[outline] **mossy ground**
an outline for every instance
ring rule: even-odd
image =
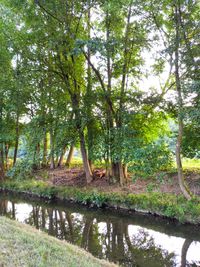
[[[24,225],[6,218],[4,217],[0,217],[0,266],[9,267],[55,267],[112,267],[116,266],[116,265],[94,258],[92,255],[81,249],[64,241],[57,240],[57,239],[35,229],[27,225]]]

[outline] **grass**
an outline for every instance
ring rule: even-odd
[[[11,267],[57,267],[103,267],[112,267],[116,266],[116,265],[97,259],[87,252],[79,248],[64,241],[59,240],[35,229],[27,225],[24,225],[6,218],[4,217],[0,217],[0,266]]]
[[[74,157],[71,163],[70,164],[70,168],[77,168],[75,167],[80,168],[78,167],[82,168],[83,167],[83,163],[82,158],[78,157]],[[95,161],[95,168],[106,168],[106,164],[105,161]]]
[[[135,210],[148,213],[148,212],[168,217],[169,218],[175,218],[182,222],[188,222],[196,224],[200,224],[200,204],[199,199],[195,198],[189,201],[186,200],[182,195],[178,195],[163,193],[152,192],[140,194],[125,193],[119,192],[99,192],[94,189],[56,186],[52,186],[43,181],[29,180],[23,181],[10,181],[8,180],[1,184],[0,185],[0,189],[18,193],[21,194],[22,192],[28,195],[52,199],[57,198],[61,200],[71,201],[87,205],[99,207],[103,207],[107,206],[114,209]]]
[[[31,179],[21,180],[7,180],[0,185],[0,189],[20,193],[22,192],[29,195],[51,199],[58,198],[58,199],[76,202],[86,205],[101,207],[108,206],[112,208],[116,208],[136,210],[153,213],[171,218],[175,218],[182,222],[188,222],[196,224],[200,224],[200,201],[198,198],[194,198],[190,201],[185,200],[183,196],[166,193],[158,193],[152,192],[156,184],[150,182],[146,189],[148,193],[137,194],[118,192],[100,192],[96,189],[81,188],[62,186],[55,186],[48,184],[47,180],[48,178],[48,174],[45,180],[43,181]],[[184,172],[191,172],[200,173],[200,160],[192,160],[184,159]],[[81,164],[80,159],[73,162],[73,166],[78,166]],[[163,181],[163,176],[158,178]],[[170,171],[166,172],[170,174]]]
[[[200,159],[190,159],[184,158],[183,161],[183,169],[187,171],[200,172]]]
[[[188,172],[200,173],[200,159],[195,159],[183,158],[182,163],[183,167],[183,171],[187,173]],[[70,168],[79,167],[77,168],[82,168],[83,166],[82,160],[80,157],[75,157],[70,165]],[[177,172],[176,162],[174,161],[171,167],[171,168],[167,169],[169,170],[164,170],[168,173],[173,173]],[[98,168],[106,168],[106,165],[104,161],[96,161],[95,163],[95,167]],[[148,178],[147,176],[146,178]]]

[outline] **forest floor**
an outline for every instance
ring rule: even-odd
[[[129,183],[122,187],[116,184],[110,184],[109,179],[105,175],[105,170],[102,168],[98,168],[94,169],[93,173],[94,177],[90,185],[87,185],[86,182],[85,175],[81,167],[66,168],[57,168],[53,170],[45,169],[37,171],[35,174],[36,179],[46,181],[49,185],[60,186],[73,186],[80,188],[85,187],[89,189],[98,189],[98,191],[107,192],[121,192],[134,193],[138,194],[148,192],[157,192],[177,194],[181,193],[178,183],[177,171],[173,170],[166,172],[161,172],[153,177],[145,178],[132,178],[129,173]],[[188,185],[193,193],[200,194],[200,170],[196,169],[192,170],[184,170],[185,179]]]

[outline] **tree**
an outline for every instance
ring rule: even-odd
[[[154,1],[150,1],[148,11],[153,21],[155,26],[158,30],[160,35],[160,40],[163,40],[165,47],[165,53],[170,59],[170,64],[174,74],[174,87],[177,92],[177,110],[178,132],[176,147],[176,158],[178,174],[179,183],[181,190],[186,198],[190,199],[192,195],[188,187],[185,183],[182,166],[181,153],[182,141],[184,129],[184,111],[183,90],[184,84],[188,82],[192,77],[196,77],[197,73],[195,54],[192,52],[196,51],[196,43],[194,35],[191,35],[191,39],[187,37],[189,31],[193,33],[195,30],[196,24],[198,5],[197,1],[188,2],[188,1],[177,0],[175,1],[162,1],[158,3]],[[195,19],[195,23],[189,23],[191,18]]]
[[[128,79],[131,74],[137,75],[137,69],[141,62],[140,59],[140,52],[146,43],[145,36],[145,30],[142,24],[137,21],[131,21],[138,10],[136,11],[137,7],[133,7],[133,1],[123,1],[119,3],[112,1],[108,1],[105,3],[100,3],[100,10],[97,8],[102,17],[99,22],[92,26],[92,30],[95,37],[88,40],[80,40],[78,43],[81,50],[97,79],[97,88],[101,89],[99,97],[101,102],[102,113],[105,114],[107,142],[107,160],[111,162],[111,175],[122,185],[126,182],[125,167],[120,150],[120,145],[117,150],[115,147],[120,139],[123,143],[124,135],[123,137],[125,123],[124,120],[124,114],[127,113],[127,104],[126,102],[130,83]],[[101,37],[96,37],[99,31],[101,33]]]

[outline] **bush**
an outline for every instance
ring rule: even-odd
[[[19,179],[17,180],[24,179],[22,180],[30,178],[32,176],[33,166],[33,162],[29,160],[25,159],[21,160],[19,160],[15,165],[15,166],[10,169],[6,174],[9,178],[14,179]]]
[[[157,172],[163,170],[165,170],[172,166],[172,155],[168,147],[165,143],[161,142],[162,143],[152,143],[142,147],[135,148],[132,155],[132,161],[129,165],[129,170],[134,173],[135,176],[142,177],[148,177],[153,175]]]

